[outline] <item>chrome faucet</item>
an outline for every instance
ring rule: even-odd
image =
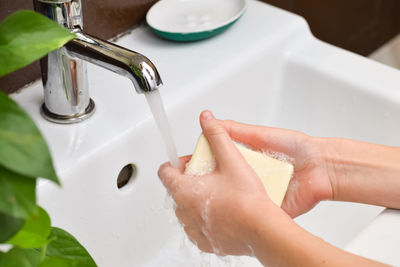
[[[44,90],[44,103],[41,108],[41,114],[50,121],[65,124],[79,122],[91,116],[95,109],[95,103],[90,99],[86,71],[86,61],[92,63],[129,78],[133,83],[137,93],[145,93],[158,89],[162,84],[158,71],[149,59],[138,53],[86,34],[83,30],[81,0],[34,0],[35,10],[71,30],[77,37],[61,48],[48,54],[41,62],[42,78]]]

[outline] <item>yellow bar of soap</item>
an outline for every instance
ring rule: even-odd
[[[235,143],[238,149],[249,164],[254,170],[262,182],[268,195],[275,204],[281,206],[283,200],[285,195],[291,178],[293,174],[294,169],[293,165],[285,161],[282,161],[268,156],[264,153],[255,151],[248,148],[243,145]],[[199,138],[194,152],[190,160],[186,165],[185,174],[200,176],[210,173],[214,170],[216,165],[214,156],[207,140],[202,133]]]

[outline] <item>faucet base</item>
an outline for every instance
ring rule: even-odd
[[[48,110],[44,103],[41,107],[40,112],[43,117],[47,120],[55,123],[64,124],[70,124],[80,122],[87,119],[92,116],[95,110],[95,104],[94,102],[91,98],[88,105],[86,108],[83,112],[73,115],[62,115],[56,114]]]

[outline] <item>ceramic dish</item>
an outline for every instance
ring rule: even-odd
[[[222,32],[232,25],[242,16],[246,9],[246,0],[161,0],[152,6],[148,12],[146,18],[147,23],[155,33],[164,38],[177,41],[193,41],[208,38]]]

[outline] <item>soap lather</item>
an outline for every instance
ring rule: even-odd
[[[261,180],[269,197],[276,205],[281,206],[288,187],[289,183],[294,171],[293,165],[288,162],[276,159],[267,155],[262,152],[255,151],[241,144],[235,143],[236,146],[246,160]],[[215,159],[209,144],[207,140],[202,133],[199,138],[191,159],[186,165],[185,174],[200,176],[205,175],[211,172],[215,169],[216,165]]]

